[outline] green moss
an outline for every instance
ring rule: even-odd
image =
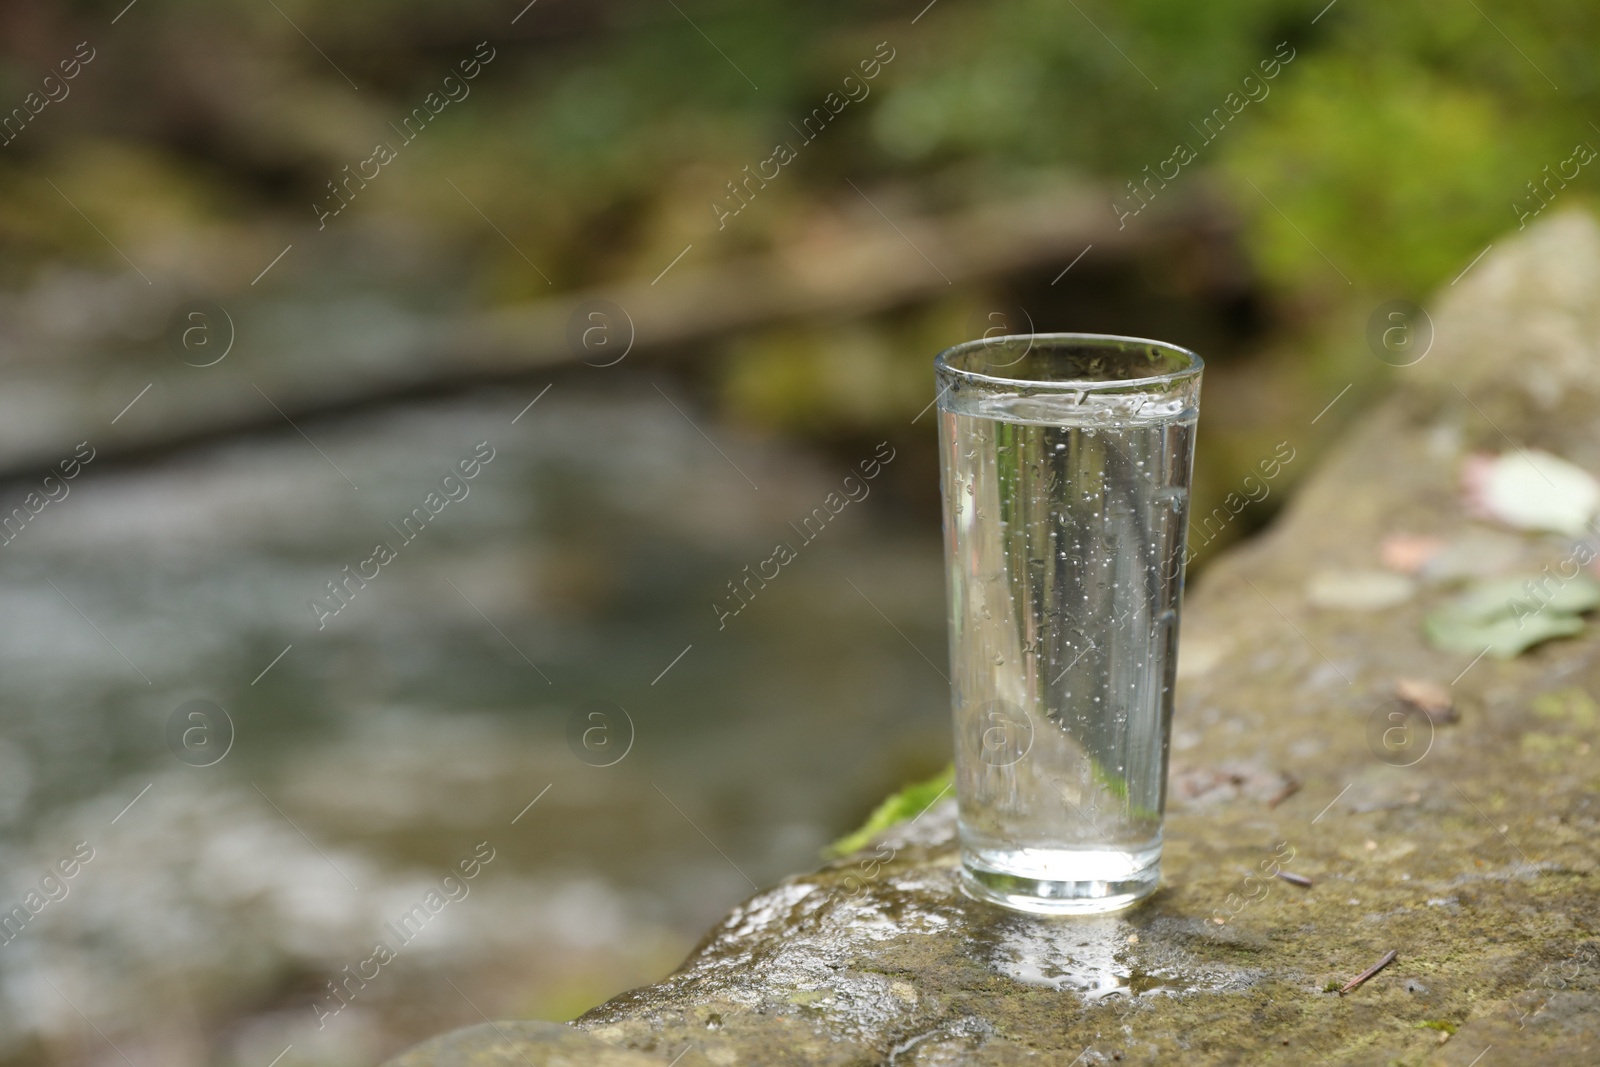
[[[823,852],[826,858],[842,856],[863,848],[874,837],[889,827],[916,817],[953,785],[953,763],[931,778],[908,785],[881,802],[864,823],[857,829],[834,842]]]
[[[1576,686],[1538,696],[1532,703],[1533,710],[1542,718],[1570,721],[1574,725],[1582,729],[1592,729],[1600,717],[1600,708],[1588,693]]]
[[[1425,1028],[1443,1032],[1447,1034],[1454,1034],[1459,1030],[1459,1025],[1445,1020],[1427,1020],[1416,1024],[1416,1028]]]

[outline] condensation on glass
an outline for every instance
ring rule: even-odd
[[[937,356],[952,695],[963,886],[978,898],[1037,913],[1094,913],[1124,907],[1155,891],[1158,877],[1194,434],[1202,368],[1199,356],[1166,343],[1113,336],[1056,334],[993,338],[959,345]]]

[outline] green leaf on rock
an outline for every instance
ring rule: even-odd
[[[917,817],[953,784],[953,764],[933,777],[907,786],[885,799],[859,828],[837,840],[825,850],[824,855],[829,858],[841,856],[860,850],[882,831],[901,822]]]
[[[1430,641],[1439,649],[1476,655],[1485,652],[1500,658],[1511,658],[1546,640],[1578,634],[1585,628],[1580,614],[1600,607],[1600,584],[1582,574],[1563,581],[1544,576],[1507,579],[1479,584],[1458,598],[1428,614],[1423,625]]]
[[[1556,579],[1543,576],[1504,579],[1478,584],[1454,602],[1453,614],[1482,622],[1504,617],[1515,617],[1538,611],[1568,615],[1577,615],[1600,607],[1600,583],[1581,574],[1558,584]]]
[[[1498,658],[1509,659],[1535,645],[1552,638],[1575,635],[1584,629],[1584,622],[1576,616],[1549,614],[1530,616],[1521,620],[1506,618],[1485,622],[1439,617],[1437,613],[1426,620],[1426,632],[1433,644],[1443,650],[1475,655],[1485,651]]]

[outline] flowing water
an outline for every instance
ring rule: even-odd
[[[872,481],[859,474],[873,448],[835,458],[789,444],[763,445],[696,415],[716,446],[645,381],[564,379],[530,410],[538,385],[302,425],[315,447],[290,427],[136,467],[99,457],[0,554],[0,591],[13,623],[0,631],[0,916],[27,905],[0,934],[0,1065],[74,1067],[125,1061],[169,1067],[262,1067],[293,1045],[278,1067],[347,1067],[381,1062],[415,1039],[492,1016],[564,1019],[673,968],[707,927],[758,886],[814,865],[823,844],[856,823],[889,788],[944,763],[943,679],[897,631],[931,651],[941,630],[937,547],[926,523],[894,523],[888,484],[912,460],[898,457]],[[732,616],[729,581],[760,569],[782,539],[799,554]],[[609,707],[616,754],[596,755],[593,707]],[[804,540],[792,529],[821,507],[827,526]],[[412,927],[430,893],[439,904],[418,935]],[[38,482],[0,493],[8,507]]]

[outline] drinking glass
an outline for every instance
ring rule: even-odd
[[[1173,344],[1090,333],[989,337],[950,348],[936,358],[962,885],[970,895],[1024,911],[1049,914],[1101,912],[1128,906],[1157,888],[1195,423],[1203,363],[1198,356]]]

